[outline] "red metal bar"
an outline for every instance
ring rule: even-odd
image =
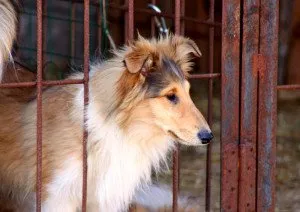
[[[237,211],[238,201],[238,156],[239,134],[239,77],[240,55],[240,0],[223,0],[222,13],[222,70],[221,89],[222,87],[221,96],[221,127],[222,125],[221,134],[221,211]]]
[[[129,41],[134,39],[134,0],[128,0],[128,39]]]
[[[181,0],[181,17],[186,17],[185,16],[185,0]],[[181,24],[180,29],[181,27],[180,31],[181,35],[184,35],[185,33],[185,21],[181,18]]]
[[[276,135],[277,113],[277,82],[278,60],[278,36],[279,14],[279,0],[261,0],[260,16],[260,54],[262,54],[264,59],[259,78],[259,101],[258,124],[258,152],[257,175],[257,206],[256,211],[275,211],[275,175],[276,153]]]
[[[60,80],[46,81],[42,81],[42,85],[45,86],[65,85],[74,84],[83,84],[84,82],[84,80],[82,79],[69,79],[65,80]],[[30,87],[35,87],[37,84],[37,82],[19,82],[17,83],[6,83],[0,84],[0,88],[13,88]]]
[[[30,87],[34,87],[38,84],[35,82],[19,82],[17,83],[4,83],[0,84],[0,88],[15,88]]]
[[[210,204],[211,196],[211,161],[212,143],[211,143],[207,146],[207,150],[206,171],[206,188],[205,207],[205,211],[209,212],[211,203]],[[209,29],[209,73],[213,75],[214,69],[214,28],[212,25]],[[208,85],[208,118],[207,116],[208,123],[211,127],[213,121],[212,119],[213,103],[212,105],[213,93],[213,78],[209,78]],[[215,2],[214,0],[210,0],[209,18],[209,22],[210,21],[214,22],[214,12]]]
[[[37,167],[36,190],[36,211],[39,212],[41,211],[42,191],[42,84],[43,62],[43,0],[37,0],[36,4],[37,10],[37,45],[37,100],[37,121],[36,125],[37,135],[36,137],[37,141]]]
[[[154,37],[155,35],[156,30],[154,29],[156,29],[154,17],[151,17],[151,36]],[[156,4],[156,0],[151,0],[151,3],[155,5]]]
[[[257,91],[258,93],[257,84],[257,75],[259,67],[259,58],[257,57],[259,41],[259,0],[243,0],[243,26],[241,70],[241,98],[240,105],[241,103],[240,124],[240,149],[239,153],[240,157],[239,190],[239,195],[238,207],[239,211],[255,211],[256,205],[256,154],[257,132]]]
[[[102,52],[101,51],[102,33],[102,18],[101,20],[102,11],[100,11],[99,5],[96,10],[97,18],[97,22],[98,26],[97,33],[98,37],[97,35],[97,41],[99,52],[96,53],[100,56]]]
[[[45,86],[50,86],[63,85],[78,84],[83,84],[84,82],[84,80],[82,79],[67,79],[65,80],[58,80],[48,81],[44,81],[41,83]]]
[[[277,86],[277,90],[299,90],[300,88],[300,84],[295,84],[293,85],[281,85]]]
[[[173,153],[173,203],[172,210],[173,212],[177,212],[178,210],[178,199],[179,181],[179,149],[180,151],[179,144],[176,147],[176,148]],[[181,0],[175,0],[175,20],[174,18],[175,24],[175,34],[180,34],[180,27],[181,23],[180,22],[181,4]]]
[[[85,126],[86,126],[87,120],[87,115],[86,117],[88,107],[89,99],[89,59],[90,61],[89,54],[89,47],[90,41],[89,39],[90,35],[89,20],[90,10],[89,5],[90,1],[88,0],[84,0],[84,125]],[[88,133],[87,129],[84,127],[83,135],[83,174],[82,195],[82,212],[86,212],[87,198],[87,172],[88,168],[87,159],[87,151]]]
[[[193,74],[189,76],[189,78],[194,79],[204,79],[217,78],[221,77],[221,74],[219,73],[210,73],[206,74]]]
[[[217,22],[212,22],[208,20],[199,20],[194,18],[181,16],[181,20],[183,20],[189,22],[193,22],[195,23],[202,24],[210,26],[221,27],[221,23]],[[160,16],[170,19],[174,19],[175,17],[174,15],[165,13],[163,12],[159,14],[153,11],[148,9],[138,8],[134,8],[134,12],[141,13],[143,13]],[[112,3],[108,4],[108,6],[109,8],[114,9],[126,11],[128,11],[128,7],[125,2],[125,5],[120,5]],[[99,2],[96,0],[90,2],[93,5],[99,6]],[[73,0],[73,2],[83,3],[82,2],[82,0]],[[60,0],[63,1],[70,1],[68,0]]]
[[[71,26],[71,62],[75,63],[75,61],[74,57],[75,59],[76,45],[76,37],[75,39],[76,33],[76,22],[72,20],[75,20],[76,16],[76,2],[75,4],[72,0],[71,5],[71,17],[72,21]]]

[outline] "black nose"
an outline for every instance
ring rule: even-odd
[[[203,130],[197,133],[199,134],[197,134],[198,138],[202,141],[202,144],[208,144],[213,138],[213,134],[210,132],[206,130]]]

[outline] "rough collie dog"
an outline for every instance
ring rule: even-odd
[[[90,75],[90,99],[86,116],[88,121],[87,125],[83,127],[83,85],[73,85],[51,88],[43,93],[43,149],[42,178],[43,182],[42,211],[65,212],[73,212],[80,208],[82,192],[82,128],[86,127],[89,133],[88,144],[88,211],[101,211],[114,212],[126,210],[136,190],[141,184],[150,182],[152,168],[158,170],[161,162],[165,160],[167,154],[172,148],[175,141],[187,145],[205,145],[212,139],[211,131],[207,123],[192,101],[189,94],[190,85],[187,80],[188,74],[192,67],[191,57],[202,55],[194,42],[190,39],[178,36],[169,36],[165,38],[148,40],[142,37],[120,50],[116,51],[112,59],[92,65]],[[35,211],[36,155],[36,100],[26,103],[8,102],[1,98],[0,112],[0,196],[2,200],[13,202],[17,211]],[[1,22],[1,30],[2,55],[11,45],[11,37],[14,33],[5,25]],[[8,1],[0,0],[0,10],[9,9]],[[82,74],[77,74],[70,78],[83,78]],[[6,16],[14,14],[6,12]],[[14,21],[14,17],[6,20]]]

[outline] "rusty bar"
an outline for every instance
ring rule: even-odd
[[[221,74],[219,73],[210,73],[206,74],[193,74],[189,76],[189,78],[194,79],[204,79],[217,78],[221,77]]]
[[[129,31],[128,36],[129,41],[134,39],[134,0],[128,0],[128,33]]]
[[[17,83],[4,83],[0,84],[0,88],[20,88],[24,87],[22,88],[29,87],[34,87],[38,84],[35,82],[19,82]]]
[[[221,27],[222,24],[218,22],[215,22],[203,20],[199,20],[194,18],[188,17],[182,17],[183,20],[189,22],[193,22],[198,24],[209,25],[207,26]]]
[[[184,18],[181,18],[181,22],[180,31],[181,35],[184,35],[185,33],[185,20],[182,19]],[[185,0],[181,0],[181,17],[186,17],[185,16]]]
[[[181,17],[181,20],[183,20],[187,22],[193,22],[199,24],[207,25],[210,26],[221,27],[221,23],[217,22],[212,22],[208,20],[200,20],[190,17],[183,17],[185,16]],[[159,14],[153,11],[148,9],[138,8],[134,8],[134,12],[150,14],[154,16],[155,15],[163,17],[170,19],[174,19],[175,18],[174,15],[165,13],[163,12]],[[126,11],[128,11],[128,7],[125,3],[125,5],[120,5],[112,3],[108,4],[108,6],[109,8],[114,9]],[[91,4],[94,5],[98,6],[99,5],[98,1],[92,1]],[[73,0],[73,2],[83,3],[82,2],[82,0]],[[70,1],[68,0],[60,0],[63,1]]]
[[[180,146],[181,145],[177,144],[175,149],[173,153],[173,201],[172,210],[173,212],[177,212],[178,210],[178,200],[179,182],[179,156]],[[181,23],[180,22],[181,4],[181,0],[175,0],[175,20],[174,18],[175,26],[175,34],[180,34],[180,27]]]
[[[45,52],[47,51],[47,30],[48,18],[45,18],[44,16],[48,16],[48,9],[47,11],[48,5],[48,0],[43,0],[43,26],[43,52]],[[45,58],[45,56],[43,56],[43,64],[45,64],[46,63]],[[45,55],[44,53],[42,54]],[[47,57],[47,54],[46,55]]]
[[[128,39],[127,41],[133,40],[134,38],[134,0],[128,0]]]
[[[128,0],[124,0],[124,5],[120,6],[121,7],[127,8],[123,10],[125,11],[124,14],[124,33],[125,31],[124,35],[125,39],[124,38],[125,42],[126,43],[127,43],[129,39],[128,24],[129,19],[128,16],[129,15],[128,12]],[[108,7],[110,7],[110,4],[108,4]],[[119,6],[118,4],[117,6]]]
[[[155,23],[154,17],[151,17],[151,36],[154,37],[155,37],[156,28]],[[151,3],[155,5],[156,5],[156,0],[151,0]]]
[[[239,77],[240,55],[240,0],[223,0],[222,11],[222,59],[221,98],[221,175],[221,211],[237,211],[238,201],[238,156],[239,134]]]
[[[63,80],[56,80],[48,81],[44,81],[41,83],[45,86],[49,86],[64,85],[79,84],[84,84],[84,80],[82,79],[67,79]]]
[[[295,84],[293,85],[281,85],[277,86],[277,90],[296,90],[300,89],[300,84]]]
[[[243,27],[241,73],[241,91],[240,135],[240,148],[239,152],[240,162],[239,185],[239,195],[238,207],[239,211],[255,211],[256,207],[256,154],[257,132],[257,91],[258,93],[257,84],[257,76],[259,65],[259,57],[257,57],[259,41],[259,8],[260,0],[243,0]]]
[[[206,180],[205,207],[205,211],[208,212],[210,211],[210,207],[211,203],[210,204],[211,196],[211,161],[212,147],[212,143],[209,143],[207,147],[206,171]],[[209,72],[211,75],[214,71],[214,27],[210,25],[209,32]],[[213,106],[212,102],[213,96],[213,78],[209,78],[208,85],[208,115],[207,119],[210,126],[212,125],[212,116]],[[210,0],[209,17],[209,21],[210,21],[214,22],[214,10],[215,2],[214,0]]]
[[[75,62],[76,46],[76,37],[75,39],[76,33],[76,22],[74,21],[76,17],[76,5],[72,0],[71,5],[71,21],[72,19],[71,26],[71,62],[73,63]]]
[[[261,13],[260,22],[260,47],[259,51],[263,56],[263,64],[259,67],[263,70],[259,72],[259,98],[258,127],[258,152],[257,175],[257,206],[256,211],[275,211],[275,175],[276,153],[276,139],[277,109],[277,82],[278,60],[278,37],[279,15],[279,0],[261,0],[260,15]]]
[[[37,36],[37,83],[37,118],[36,127],[37,133],[36,131],[37,147],[36,145],[37,151],[37,165],[36,192],[36,211],[39,212],[41,211],[42,191],[42,84],[43,62],[43,0],[37,0],[36,2],[37,16],[37,32],[36,30]]]
[[[89,46],[90,42],[89,38],[90,34],[90,30],[89,23],[90,23],[89,18],[90,15],[89,0],[84,0],[84,115],[83,114],[84,122],[84,126],[87,124],[87,116],[85,116],[87,113],[88,106],[89,100],[89,49],[90,51]],[[87,173],[88,169],[87,158],[87,152],[88,132],[86,128],[86,127],[84,127],[83,133],[83,174],[82,195],[82,212],[86,212],[87,200]]]
[[[76,84],[83,84],[84,82],[84,80],[80,79],[69,79],[65,80],[60,80],[46,81],[42,81],[42,85],[45,86],[65,85]],[[17,83],[6,83],[0,84],[0,88],[13,88],[30,87],[34,87],[38,84],[35,82],[19,82]]]
[[[102,11],[100,11],[100,7],[99,6],[96,8],[97,20],[97,26],[98,24],[97,33],[97,45],[99,50],[100,51],[96,53],[100,56],[101,54],[101,49],[102,45],[101,47],[102,37],[102,22],[101,17]]]

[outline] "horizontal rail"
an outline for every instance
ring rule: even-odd
[[[207,25],[210,26],[221,27],[221,23],[217,22],[213,22],[208,20],[199,20],[195,18],[182,16],[179,18],[183,21],[190,22]],[[157,13],[149,9],[137,8],[136,7],[134,11],[138,13],[144,13],[152,15],[164,17],[168,19],[174,19],[175,17],[175,15],[162,12],[161,13]],[[128,10],[128,6],[126,5],[120,5],[112,3],[111,3],[107,5],[109,8],[114,9],[126,11]],[[77,3],[83,3],[83,1],[81,0],[60,0],[62,1],[66,1],[70,2],[71,1]],[[99,6],[99,2],[95,0],[94,0],[90,2],[92,5]]]
[[[217,78],[221,77],[221,74],[219,73],[209,73],[207,74],[193,74],[188,77],[191,79],[206,79]]]
[[[83,84],[84,82],[84,80],[82,79],[69,79],[65,80],[60,80],[46,81],[42,81],[42,85],[45,86],[65,85],[78,84]],[[6,83],[0,84],[0,88],[20,88],[31,87],[35,87],[37,84],[37,82],[19,82],[17,83]]]
[[[30,87],[34,87],[38,84],[35,82],[19,82],[17,83],[6,83],[0,84],[0,88],[15,88]]]
[[[281,85],[277,86],[277,90],[300,90],[300,84],[295,84],[291,85]]]

